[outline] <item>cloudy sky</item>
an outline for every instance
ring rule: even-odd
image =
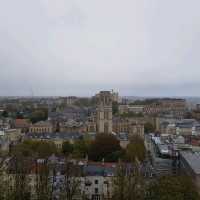
[[[86,96],[91,95],[98,90],[107,89],[115,89],[122,95],[155,96],[200,96],[200,0],[194,0],[70,0],[0,0],[0,95],[47,95],[77,95]]]

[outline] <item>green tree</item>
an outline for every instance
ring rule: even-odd
[[[155,127],[150,123],[148,122],[144,124],[144,132],[147,133],[151,133],[155,131]]]
[[[66,142],[63,142],[62,147],[62,153],[66,155],[68,155],[72,153],[74,148],[73,149],[73,145],[68,141],[64,141]]]
[[[118,114],[119,109],[118,108],[118,102],[113,102],[112,105],[112,114],[114,115]]]
[[[151,184],[149,186],[147,192],[148,195],[146,199],[149,200],[199,200],[200,198],[200,196],[199,196],[196,188],[190,177],[184,176],[179,176],[175,177],[165,176],[167,177],[162,177],[157,180]]]
[[[39,109],[38,109],[32,112],[30,116],[30,121],[33,123],[35,123],[39,121],[43,121],[47,120],[48,116],[48,109],[45,108],[41,109],[43,108]]]
[[[130,139],[130,143],[127,145],[126,152],[126,157],[128,161],[133,162],[137,159],[141,162],[144,161],[146,153],[145,145],[144,144],[144,140],[139,136],[136,135],[134,136]]]
[[[27,140],[22,143],[17,145],[12,149],[11,154],[14,155],[19,155],[17,154],[27,157],[45,158],[46,158],[53,154],[55,154],[57,153],[57,149],[54,143],[53,142],[41,141]]]
[[[77,158],[85,158],[88,153],[90,144],[89,141],[88,141],[84,139],[78,139],[80,140],[76,140],[74,143],[73,148],[74,146],[73,151],[73,155]]]
[[[8,112],[4,110],[2,113],[2,117],[7,118],[8,116]]]
[[[95,139],[91,144],[89,150],[89,158],[92,160],[97,161],[101,161],[102,159],[106,159],[104,160],[107,161],[106,158],[108,157],[115,152],[121,151],[120,143],[115,136],[111,134],[101,133],[99,134],[97,134]]]

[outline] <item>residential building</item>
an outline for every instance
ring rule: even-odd
[[[152,100],[153,102],[144,106],[144,113],[152,115],[156,114],[165,113],[170,113],[176,116],[180,116],[179,117],[183,116],[186,110],[186,100],[184,99],[176,99],[168,98],[165,98],[161,99],[154,99],[154,101]]]

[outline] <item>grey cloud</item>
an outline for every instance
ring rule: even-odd
[[[199,57],[200,47],[200,14],[199,10],[200,4],[198,0],[191,1],[185,0],[170,0],[166,1],[154,0],[112,0],[108,1],[74,0],[39,0],[29,1],[25,0],[11,1],[0,0],[0,95],[30,95],[30,88],[33,88],[35,95],[90,95],[101,89],[118,89],[122,95],[173,95],[200,95],[199,90],[200,61]]]

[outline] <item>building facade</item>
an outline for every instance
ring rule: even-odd
[[[131,118],[117,118],[113,120],[113,132],[118,133],[116,134],[123,133],[127,133],[129,138],[132,136],[137,135],[143,138],[144,136],[144,123],[143,121],[139,121]]]
[[[53,125],[48,121],[41,121],[36,123],[31,125],[29,129],[29,132],[32,133],[46,133],[44,132],[52,133],[53,131]]]

